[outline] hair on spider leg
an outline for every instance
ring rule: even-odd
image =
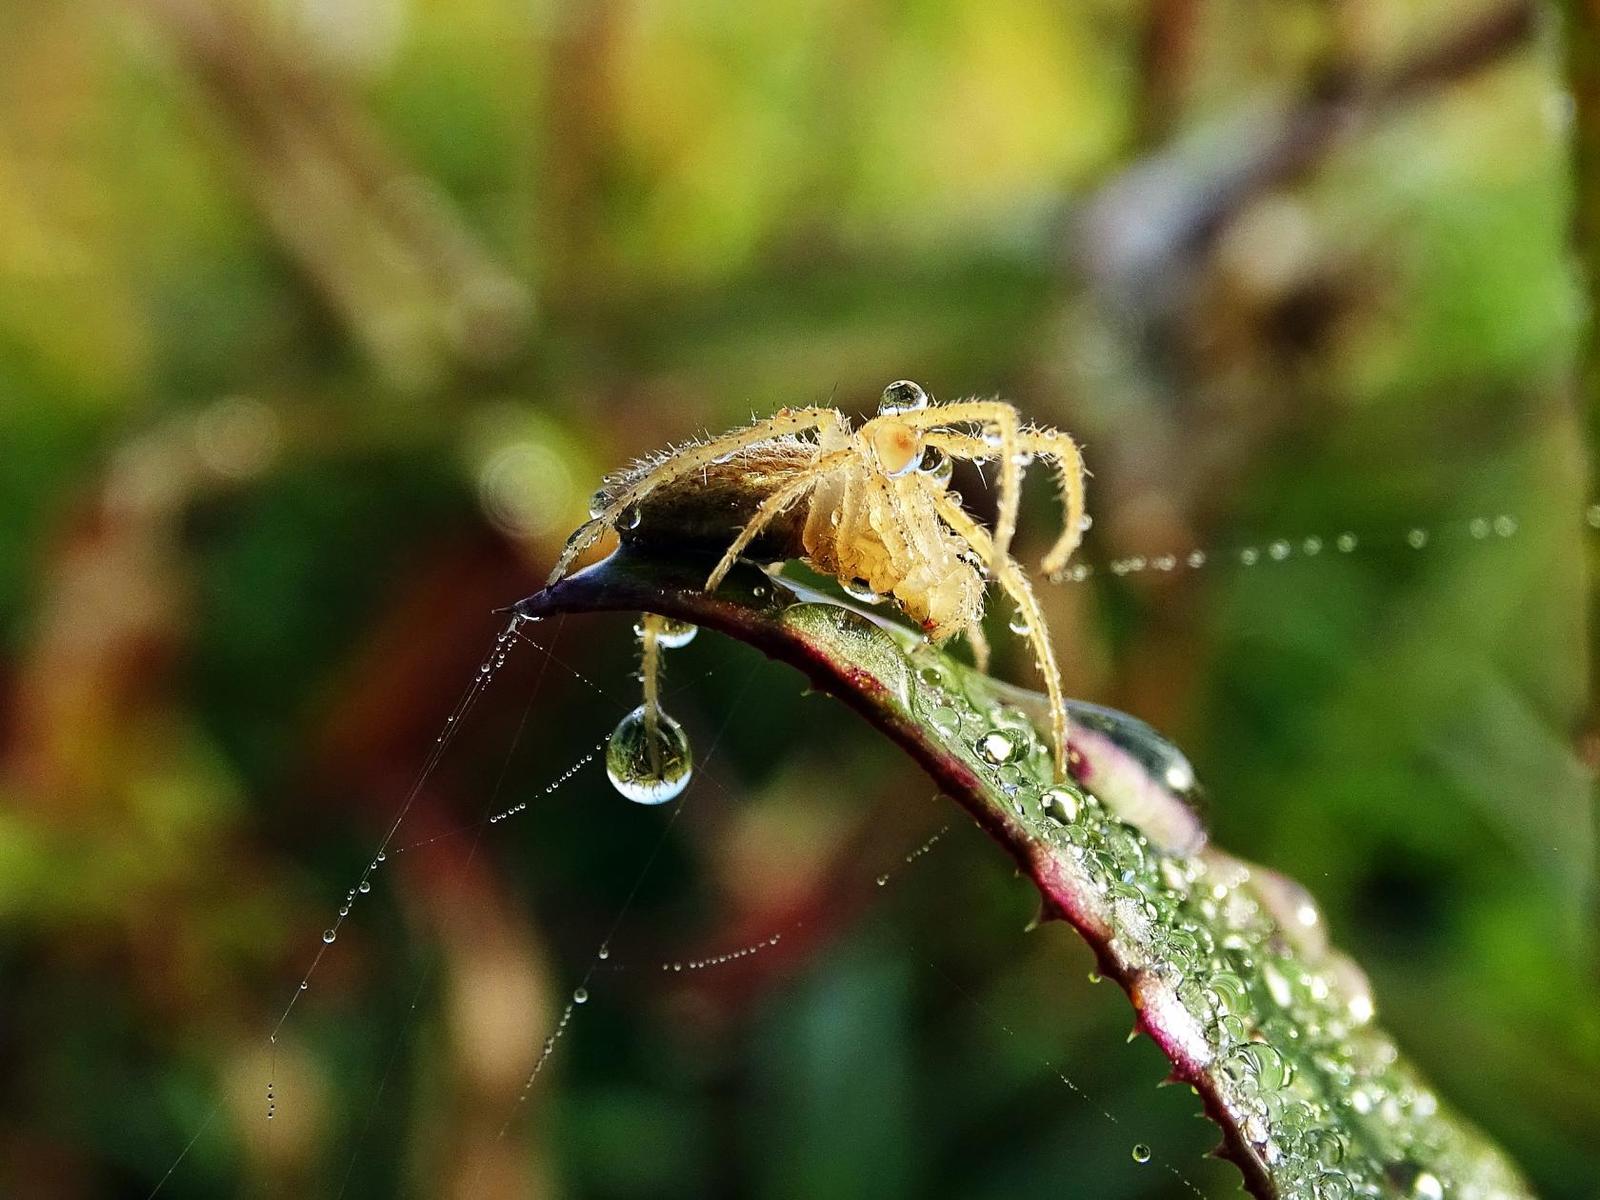
[[[595,499],[592,518],[570,539],[549,577],[557,583],[580,553],[609,530],[625,545],[670,553],[719,553],[704,586],[713,591],[740,557],[764,564],[797,559],[852,588],[887,598],[937,644],[964,633],[981,661],[988,657],[978,628],[991,582],[1025,613],[1028,639],[1052,705],[1052,742],[1058,776],[1067,776],[1067,716],[1059,673],[1042,610],[1009,547],[1019,518],[1021,484],[1026,468],[1041,459],[1052,466],[1064,514],[1063,527],[1041,565],[1048,573],[1059,573],[1082,538],[1085,470],[1075,440],[1060,431],[1025,423],[1015,406],[995,398],[938,403],[920,384],[902,378],[884,388],[876,414],[857,425],[833,406],[785,407],[744,427],[649,456],[608,477]],[[969,515],[950,487],[954,460],[998,464],[997,507],[992,529]],[[646,753],[664,726],[648,695],[639,715]],[[654,642],[644,650],[654,670]]]

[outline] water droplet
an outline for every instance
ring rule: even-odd
[[[1012,737],[1004,731],[996,729],[986,733],[976,742],[975,749],[978,756],[988,763],[997,765],[1007,762],[1015,755],[1017,747]]]
[[[1517,531],[1517,521],[1509,515],[1503,514],[1493,519],[1494,530],[1497,535],[1504,538],[1512,536]]]
[[[589,993],[586,987],[581,986],[576,988],[572,995],[573,1002],[580,1005],[585,1004],[589,998]]]
[[[1432,1172],[1424,1171],[1417,1176],[1411,1193],[1420,1200],[1443,1200],[1444,1190],[1442,1183]]]
[[[674,649],[684,647],[694,640],[699,631],[698,626],[688,622],[668,617],[657,617],[657,643],[661,648]],[[644,631],[642,623],[636,623],[634,628],[636,635],[643,637]]]
[[[358,886],[358,891],[363,894],[370,893],[371,889],[371,881],[363,879]]]
[[[1103,976],[1096,970],[1092,970],[1088,972],[1087,979],[1092,984],[1098,984],[1103,981]]]
[[[1087,513],[1081,518],[1079,527],[1081,532],[1088,532],[1093,526],[1093,516]]]
[[[1316,536],[1310,536],[1305,538],[1302,544],[1302,549],[1305,554],[1309,556],[1317,555],[1323,547],[1323,543],[1321,538]]]
[[[1207,560],[1205,552],[1201,550],[1194,550],[1189,553],[1186,560],[1188,566],[1193,569],[1198,569],[1204,566]]]
[[[329,928],[323,933],[323,942],[329,945],[335,941],[337,934],[335,929]]]
[[[1291,546],[1287,541],[1278,540],[1271,543],[1268,549],[1269,556],[1276,561],[1283,561],[1291,554]]]
[[[1407,542],[1414,549],[1420,549],[1426,546],[1428,539],[1428,533],[1425,529],[1419,528],[1412,528],[1407,535]]]
[[[1247,547],[1240,551],[1239,558],[1240,562],[1246,566],[1254,566],[1259,560],[1259,551],[1253,547]]]
[[[1152,1156],[1151,1148],[1147,1145],[1143,1143],[1137,1143],[1132,1147],[1131,1156],[1134,1162],[1141,1164],[1149,1162]]]
[[[929,447],[925,451],[918,468],[920,472],[942,486],[948,485],[953,475],[953,461],[941,451],[934,447]]]
[[[915,382],[908,380],[898,380],[888,385],[883,391],[879,407],[879,415],[890,415],[927,408],[930,399],[925,390]]]
[[[1336,540],[1336,547],[1342,553],[1349,553],[1355,550],[1359,543],[1356,535],[1350,531],[1339,534]]]
[[[1487,518],[1479,517],[1472,519],[1469,523],[1469,533],[1475,539],[1481,540],[1487,538],[1491,531],[1491,524]]]
[[[876,885],[879,887],[883,887],[887,885],[890,877],[887,873],[876,876]]]
[[[1068,824],[1078,817],[1080,809],[1079,799],[1076,794],[1066,788],[1052,787],[1043,792],[1040,799],[1042,810],[1046,817],[1060,824]]]
[[[610,949],[608,945],[602,945],[597,952],[597,958],[601,960],[607,960],[610,956]]]
[[[842,590],[850,597],[864,604],[875,605],[881,602],[883,597],[871,587],[868,581],[859,578],[841,582]]]
[[[655,805],[670,801],[682,793],[692,778],[692,752],[688,738],[680,724],[664,712],[658,712],[652,741],[645,705],[640,705],[621,720],[608,741],[605,760],[607,776],[620,794],[637,803]]]
[[[588,511],[590,519],[596,519],[600,517],[609,503],[608,491],[603,488],[593,493],[588,503]]]
[[[1009,629],[1014,633],[1023,636],[1030,634],[1031,628],[1027,619],[1019,609],[1013,615],[1008,624]]]
[[[386,852],[380,851],[376,856],[376,861],[379,863],[385,862],[387,857]]]
[[[1600,529],[1600,504],[1589,505],[1586,511],[1586,520],[1589,525],[1594,528]]]

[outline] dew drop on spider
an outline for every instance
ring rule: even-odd
[[[1008,623],[1008,627],[1012,632],[1021,636],[1027,636],[1031,630],[1028,620],[1022,612],[1018,611],[1013,614]]]
[[[673,618],[659,617],[656,633],[657,642],[662,648],[675,649],[685,646],[692,642],[699,631],[699,627],[691,623]],[[645,632],[642,623],[635,623],[634,630],[636,635],[643,637]]]
[[[653,722],[647,718],[647,706],[640,705],[621,720],[608,741],[605,758],[607,776],[617,791],[626,798],[640,804],[657,805],[672,801],[687,787],[693,773],[692,752],[688,737],[679,723],[664,712],[658,711]]]
[[[929,403],[929,397],[921,386],[911,380],[898,380],[888,385],[883,392],[879,407],[879,415],[889,415],[926,408]]]
[[[929,447],[925,451],[919,466],[919,472],[942,486],[948,486],[953,476],[953,461],[946,455],[935,447]]]

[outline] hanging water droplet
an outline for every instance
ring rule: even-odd
[[[572,998],[574,1003],[581,1005],[586,1003],[589,998],[589,993],[586,987],[580,986],[573,992]]]
[[[1025,615],[1019,610],[1014,612],[1008,624],[1009,629],[1014,633],[1026,637],[1031,631],[1031,627]]]
[[[386,861],[387,855],[385,851],[380,851],[376,856],[376,861],[379,863]]]
[[[631,530],[636,528],[640,525],[642,518],[642,511],[638,505],[633,505],[623,510],[617,517],[616,526],[619,530]]]
[[[1289,543],[1284,540],[1276,540],[1269,545],[1268,552],[1271,558],[1276,561],[1282,561],[1289,557],[1292,549]]]
[[[1302,548],[1304,553],[1309,556],[1317,555],[1322,550],[1323,543],[1321,538],[1313,535],[1305,538],[1302,544]]]
[[[1421,528],[1412,528],[1407,535],[1407,542],[1414,549],[1420,549],[1426,546],[1428,539],[1428,535],[1427,531]]]
[[[601,960],[605,960],[609,959],[611,951],[608,945],[602,945],[597,952],[597,958]]]
[[[1011,735],[1002,730],[996,729],[988,732],[978,739],[975,749],[980,758],[989,763],[997,765],[1008,761],[1016,754],[1017,746]]]
[[[890,876],[886,873],[877,876],[876,880],[876,884],[879,888],[886,886],[889,881]]]
[[[1358,547],[1358,537],[1350,531],[1339,534],[1336,540],[1336,548],[1343,553],[1350,553]]]
[[[842,589],[847,595],[864,604],[875,605],[881,602],[883,598],[881,594],[874,590],[866,580],[858,578],[840,582]]]
[[[371,889],[371,881],[363,879],[358,886],[358,891],[363,894],[370,893]]]
[[[1259,551],[1253,547],[1248,547],[1240,551],[1239,558],[1240,562],[1246,566],[1253,566],[1259,561]]]
[[[676,649],[687,645],[694,640],[699,631],[698,626],[688,622],[668,617],[657,617],[656,637],[658,645],[667,649]],[[645,631],[642,621],[634,625],[635,634],[642,637]]]
[[[1205,552],[1201,550],[1194,550],[1189,553],[1186,560],[1188,566],[1193,569],[1198,569],[1204,566],[1207,560]]]
[[[606,772],[615,789],[628,800],[647,805],[663,804],[675,798],[687,787],[692,775],[692,752],[688,738],[680,724],[664,712],[658,712],[652,738],[645,706],[640,705],[621,720],[608,741],[606,752]]]
[[[329,928],[323,933],[323,942],[329,945],[335,941],[337,934],[335,929]]]
[[[1131,1156],[1134,1162],[1141,1164],[1148,1163],[1153,1155],[1151,1149],[1147,1144],[1141,1143],[1137,1143],[1132,1147]]]
[[[908,380],[898,380],[888,385],[883,391],[879,407],[879,415],[890,415],[927,408],[930,399],[925,390],[915,382]]]

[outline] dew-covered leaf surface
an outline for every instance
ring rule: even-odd
[[[1331,947],[1312,896],[1287,878],[1212,848],[1180,794],[1192,783],[1184,758],[1136,721],[1087,706],[1074,708],[1074,781],[1056,784],[1047,742],[1036,729],[1037,698],[978,674],[898,626],[744,567],[711,596],[700,591],[705,564],[646,560],[619,553],[521,602],[515,611],[528,618],[595,610],[651,611],[718,629],[802,670],[818,688],[843,700],[898,744],[1014,858],[1041,893],[1044,914],[1067,920],[1096,949],[1102,973],[1126,990],[1141,1026],[1168,1054],[1175,1078],[1192,1086],[1223,1133],[1222,1152],[1239,1166],[1248,1189],[1259,1197],[1396,1197],[1483,1200],[1532,1194],[1508,1159],[1436,1095],[1377,1024],[1373,999],[1360,968]]]

